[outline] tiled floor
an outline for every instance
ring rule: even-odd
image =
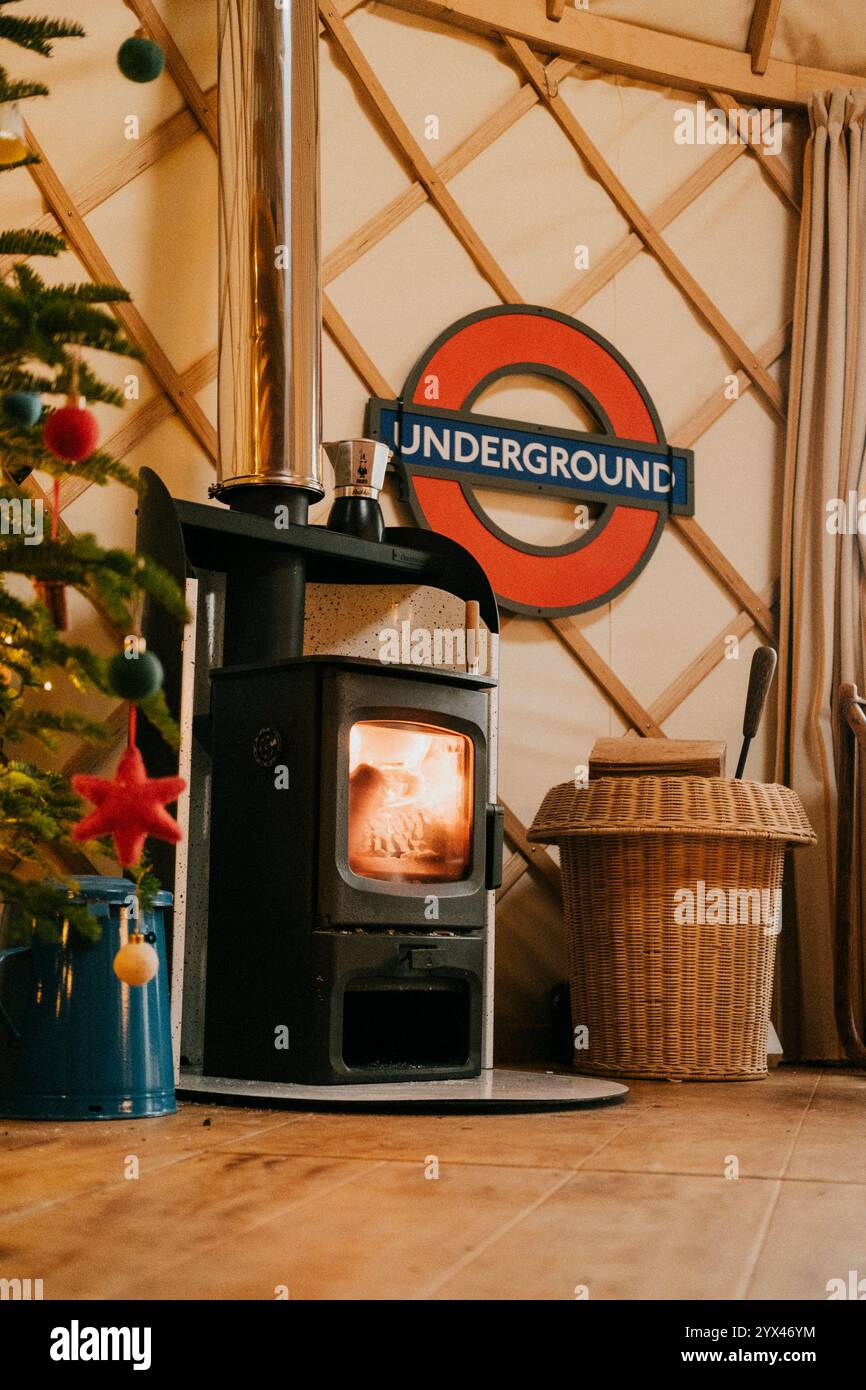
[[[866,1278],[866,1074],[783,1068],[764,1082],[725,1085],[634,1083],[627,1104],[604,1110],[553,1114],[417,1116],[268,1112],[189,1105],[164,1120],[67,1126],[0,1121],[0,1278],[42,1278],[45,1298],[276,1298],[519,1299],[629,1298],[826,1299],[828,1279]]]

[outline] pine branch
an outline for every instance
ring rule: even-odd
[[[52,40],[73,37],[85,37],[85,31],[78,22],[61,19],[57,20],[43,17],[32,17],[18,18],[0,14],[0,39],[5,39],[20,47],[47,57],[52,54]]]
[[[177,724],[169,710],[163,690],[159,690],[152,696],[138,703],[138,709],[158,732],[169,747],[176,751],[179,746],[179,730]]]
[[[122,407],[125,403],[125,397],[119,389],[97,377],[86,361],[82,360],[78,365],[78,390],[90,403],[97,402]],[[50,394],[62,395],[71,393],[74,381],[75,363],[67,356],[67,365],[58,373]]]
[[[46,449],[42,441],[44,418],[31,427],[18,426],[14,423],[0,419],[0,462],[11,477],[20,477],[23,469],[44,471],[53,477],[65,478],[72,472],[69,464],[57,458]],[[74,466],[75,477],[100,486],[113,480],[136,491],[140,488],[138,476],[126,465],[103,451],[97,450],[87,459]]]
[[[9,365],[19,367],[24,362],[35,362],[58,369],[57,391],[66,392],[75,363],[69,347],[81,346],[138,359],[142,356],[140,349],[128,340],[112,315],[98,306],[128,300],[128,293],[120,287],[111,285],[47,286],[30,264],[21,262],[13,266],[8,278],[0,281],[0,370]],[[117,401],[118,397],[85,366],[90,398]]]
[[[8,873],[0,873],[0,898],[10,906],[9,933],[9,944],[28,943],[34,926],[38,935],[52,942],[60,938],[64,922],[68,921],[86,939],[98,939],[101,931],[99,922],[83,905],[70,902],[69,893],[76,886],[71,880],[67,889],[47,883],[22,882]]]
[[[0,104],[10,104],[31,98],[49,95],[49,90],[43,83],[20,80],[10,80],[4,69],[0,68]]]
[[[70,362],[53,377],[15,366],[0,366],[0,392],[22,391],[45,395],[64,396],[71,393],[74,379],[74,365]],[[78,393],[83,396],[91,403],[97,402],[122,407],[125,402],[124,395],[119,389],[97,377],[83,360],[78,366]],[[76,471],[80,471],[80,465],[76,465]]]
[[[47,286],[46,291],[46,299],[56,298],[66,301],[86,303],[90,304],[127,302],[131,302],[131,295],[122,287],[116,285],[99,283],[77,283]]]
[[[48,749],[54,751],[60,746],[56,734],[73,735],[94,742],[106,742],[110,735],[104,724],[70,710],[60,711],[24,709],[15,720],[13,730],[6,730],[6,737],[11,741],[18,741],[26,737],[35,739]]]
[[[108,608],[110,617],[120,629],[128,630],[130,617],[125,605],[136,594],[143,593],[152,598],[181,624],[186,621],[187,615],[183,597],[174,580],[163,568],[148,558],[117,549],[103,549],[92,534],[60,536],[49,545],[28,545],[18,536],[3,537],[2,554],[4,571],[39,580],[60,580],[87,596],[97,597]]]
[[[66,243],[61,237],[46,231],[26,229],[0,231],[0,256],[17,255],[28,256],[37,255],[54,257],[67,249]]]
[[[32,619],[32,605],[26,603],[11,594],[0,584],[0,629],[4,626],[3,620],[6,619],[6,624],[15,623],[25,627]]]

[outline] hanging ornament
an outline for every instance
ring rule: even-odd
[[[137,83],[148,83],[158,78],[164,69],[166,55],[158,43],[138,33],[124,41],[117,54],[117,61],[119,69],[126,78]]]
[[[109,666],[109,677],[112,689],[121,698],[136,702],[144,700],[155,694],[162,687],[164,675],[162,664],[157,656],[144,648],[140,638],[136,649],[118,653],[112,660]]]
[[[26,143],[24,122],[16,102],[0,104],[0,166],[9,166],[21,162],[30,152]]]
[[[51,412],[46,419],[43,429],[43,442],[48,451],[60,460],[72,463],[84,461],[94,452],[99,438],[99,428],[95,416],[85,408],[85,398],[70,395],[65,406]]]
[[[140,861],[145,840],[149,836],[177,844],[182,837],[181,828],[165,809],[165,805],[176,800],[187,784],[179,777],[148,779],[141,755],[135,744],[135,712],[133,706],[130,711],[130,741],[112,780],[79,774],[72,777],[72,788],[97,808],[72,828],[72,838],[82,841],[112,833],[118,860],[125,868]]]
[[[54,627],[59,632],[66,631],[68,624],[68,612],[65,583],[61,580],[53,579],[35,581],[36,595],[48,610]],[[57,541],[60,505],[59,494],[59,479],[55,478],[53,482],[53,497],[51,514],[50,538],[52,543]]]
[[[32,427],[41,417],[43,406],[40,394],[22,391],[13,391],[5,394],[2,399],[2,406],[5,417],[13,423],[26,427]]]
[[[119,949],[113,960],[113,970],[117,977],[124,983],[131,986],[143,986],[156,976],[159,966],[159,958],[157,952],[142,933],[132,932],[129,936],[128,942]]]

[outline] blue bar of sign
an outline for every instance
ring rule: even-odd
[[[422,470],[473,479],[492,487],[513,487],[600,498],[620,497],[638,505],[662,505],[673,511],[691,513],[691,451],[596,435],[559,433],[443,411],[415,411],[393,402],[375,401],[372,433],[389,443],[405,464]]]

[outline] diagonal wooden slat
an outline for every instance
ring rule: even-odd
[[[519,852],[516,851],[509,856],[503,867],[502,882],[500,886],[496,891],[496,898],[497,904],[523,876],[528,870],[528,863]]]
[[[506,36],[504,41],[531,80],[565,134],[670,278],[675,282],[710,328],[727,346],[783,420],[785,415],[783,393],[745,341],[718,309],[705,291],[631,196],[573,114],[572,110],[560,95],[551,95],[546,87],[543,67],[524,41]]]
[[[755,0],[747,45],[751,60],[751,71],[759,75],[766,73],[769,63],[771,50],[779,15],[781,0]]]
[[[664,737],[664,731],[649,712],[638,701],[585,637],[576,618],[572,617],[548,619],[550,628],[560,641],[579,662],[615,708],[646,737]]]
[[[749,611],[766,636],[775,643],[776,624],[773,614],[760,597],[743,578],[700,524],[694,517],[675,516],[671,518],[672,525],[690,544],[729,591],[736,596],[741,606]]]
[[[26,134],[28,146],[39,158],[40,162],[26,167],[61,227],[70,245],[94,281],[118,284],[119,280],[56,172],[28,127]],[[130,303],[120,303],[110,307],[131,338],[144,353],[148,365],[207,454],[215,460],[217,449],[216,432],[195,399],[186,392],[179,374],[171,363],[136,307]]]
[[[740,399],[752,386],[752,382],[743,370],[735,374],[738,386],[738,395],[733,397],[720,390],[715,391],[674,434],[671,442],[680,447],[692,448],[697,440]],[[785,354],[789,346],[791,325],[784,325],[759,351],[759,357],[768,369]]]
[[[323,284],[329,284],[429,200],[427,189],[417,180],[323,258]],[[435,167],[439,178],[446,184],[466,168],[536,105],[539,99],[535,89],[527,82]],[[559,81],[576,66],[569,60],[554,59],[545,69],[551,81]]]
[[[428,195],[482,274],[505,302],[512,303],[520,301],[518,292],[469,222],[402,118],[331,0],[320,0],[320,15],[341,54],[355,75],[379,119],[399,149],[410,170],[424,187]]]
[[[123,458],[142,443],[151,432],[176,413],[174,403],[162,392],[158,392],[154,397],[129,417],[104,443],[105,450],[116,457]],[[218,353],[215,348],[182,374],[183,388],[194,397],[217,376]],[[73,474],[61,480],[60,505],[61,512],[93,485],[87,480]]]
[[[188,109],[184,108],[160,124],[143,140],[130,142],[130,149],[117,160],[108,165],[97,174],[70,191],[69,197],[81,216],[86,216],[141,174],[198,132],[200,127]],[[57,220],[52,213],[47,212],[29,224],[29,230],[56,231]],[[0,276],[6,273],[10,266],[21,257],[0,257]],[[207,95],[214,100],[216,90],[214,86]]]
[[[327,296],[323,296],[323,321],[334,340],[350,364],[373,395],[389,398],[395,398],[397,394],[380,372]]]
[[[136,16],[149,37],[159,44],[165,53],[167,69],[197,121],[214,147],[217,143],[217,122],[216,105],[203,92],[164,21],[151,0],[123,0]]]
[[[649,214],[651,221],[660,231],[672,222],[739,158],[746,153],[746,145],[729,144],[718,149]],[[643,239],[632,230],[599,259],[593,270],[589,271],[561,297],[556,306],[561,312],[573,314],[606,286],[612,278],[620,272],[646,249]]]
[[[750,153],[756,158],[777,188],[782,192],[795,211],[800,212],[800,203],[793,174],[779,157],[775,155],[759,140],[745,137],[744,142]],[[716,105],[728,115],[741,109],[729,94],[712,90],[708,93]]]
[[[504,829],[506,838],[522,856],[530,869],[557,896],[561,891],[561,879],[559,867],[542,845],[531,843],[527,837],[527,829],[509,806],[500,798],[504,816]]]
[[[676,679],[650,704],[650,712],[660,723],[664,722],[725,658],[727,638],[733,636],[741,641],[755,626],[753,615],[746,610],[741,610],[679,674]],[[762,601],[770,608],[778,601],[779,585],[777,580],[762,595]]]

